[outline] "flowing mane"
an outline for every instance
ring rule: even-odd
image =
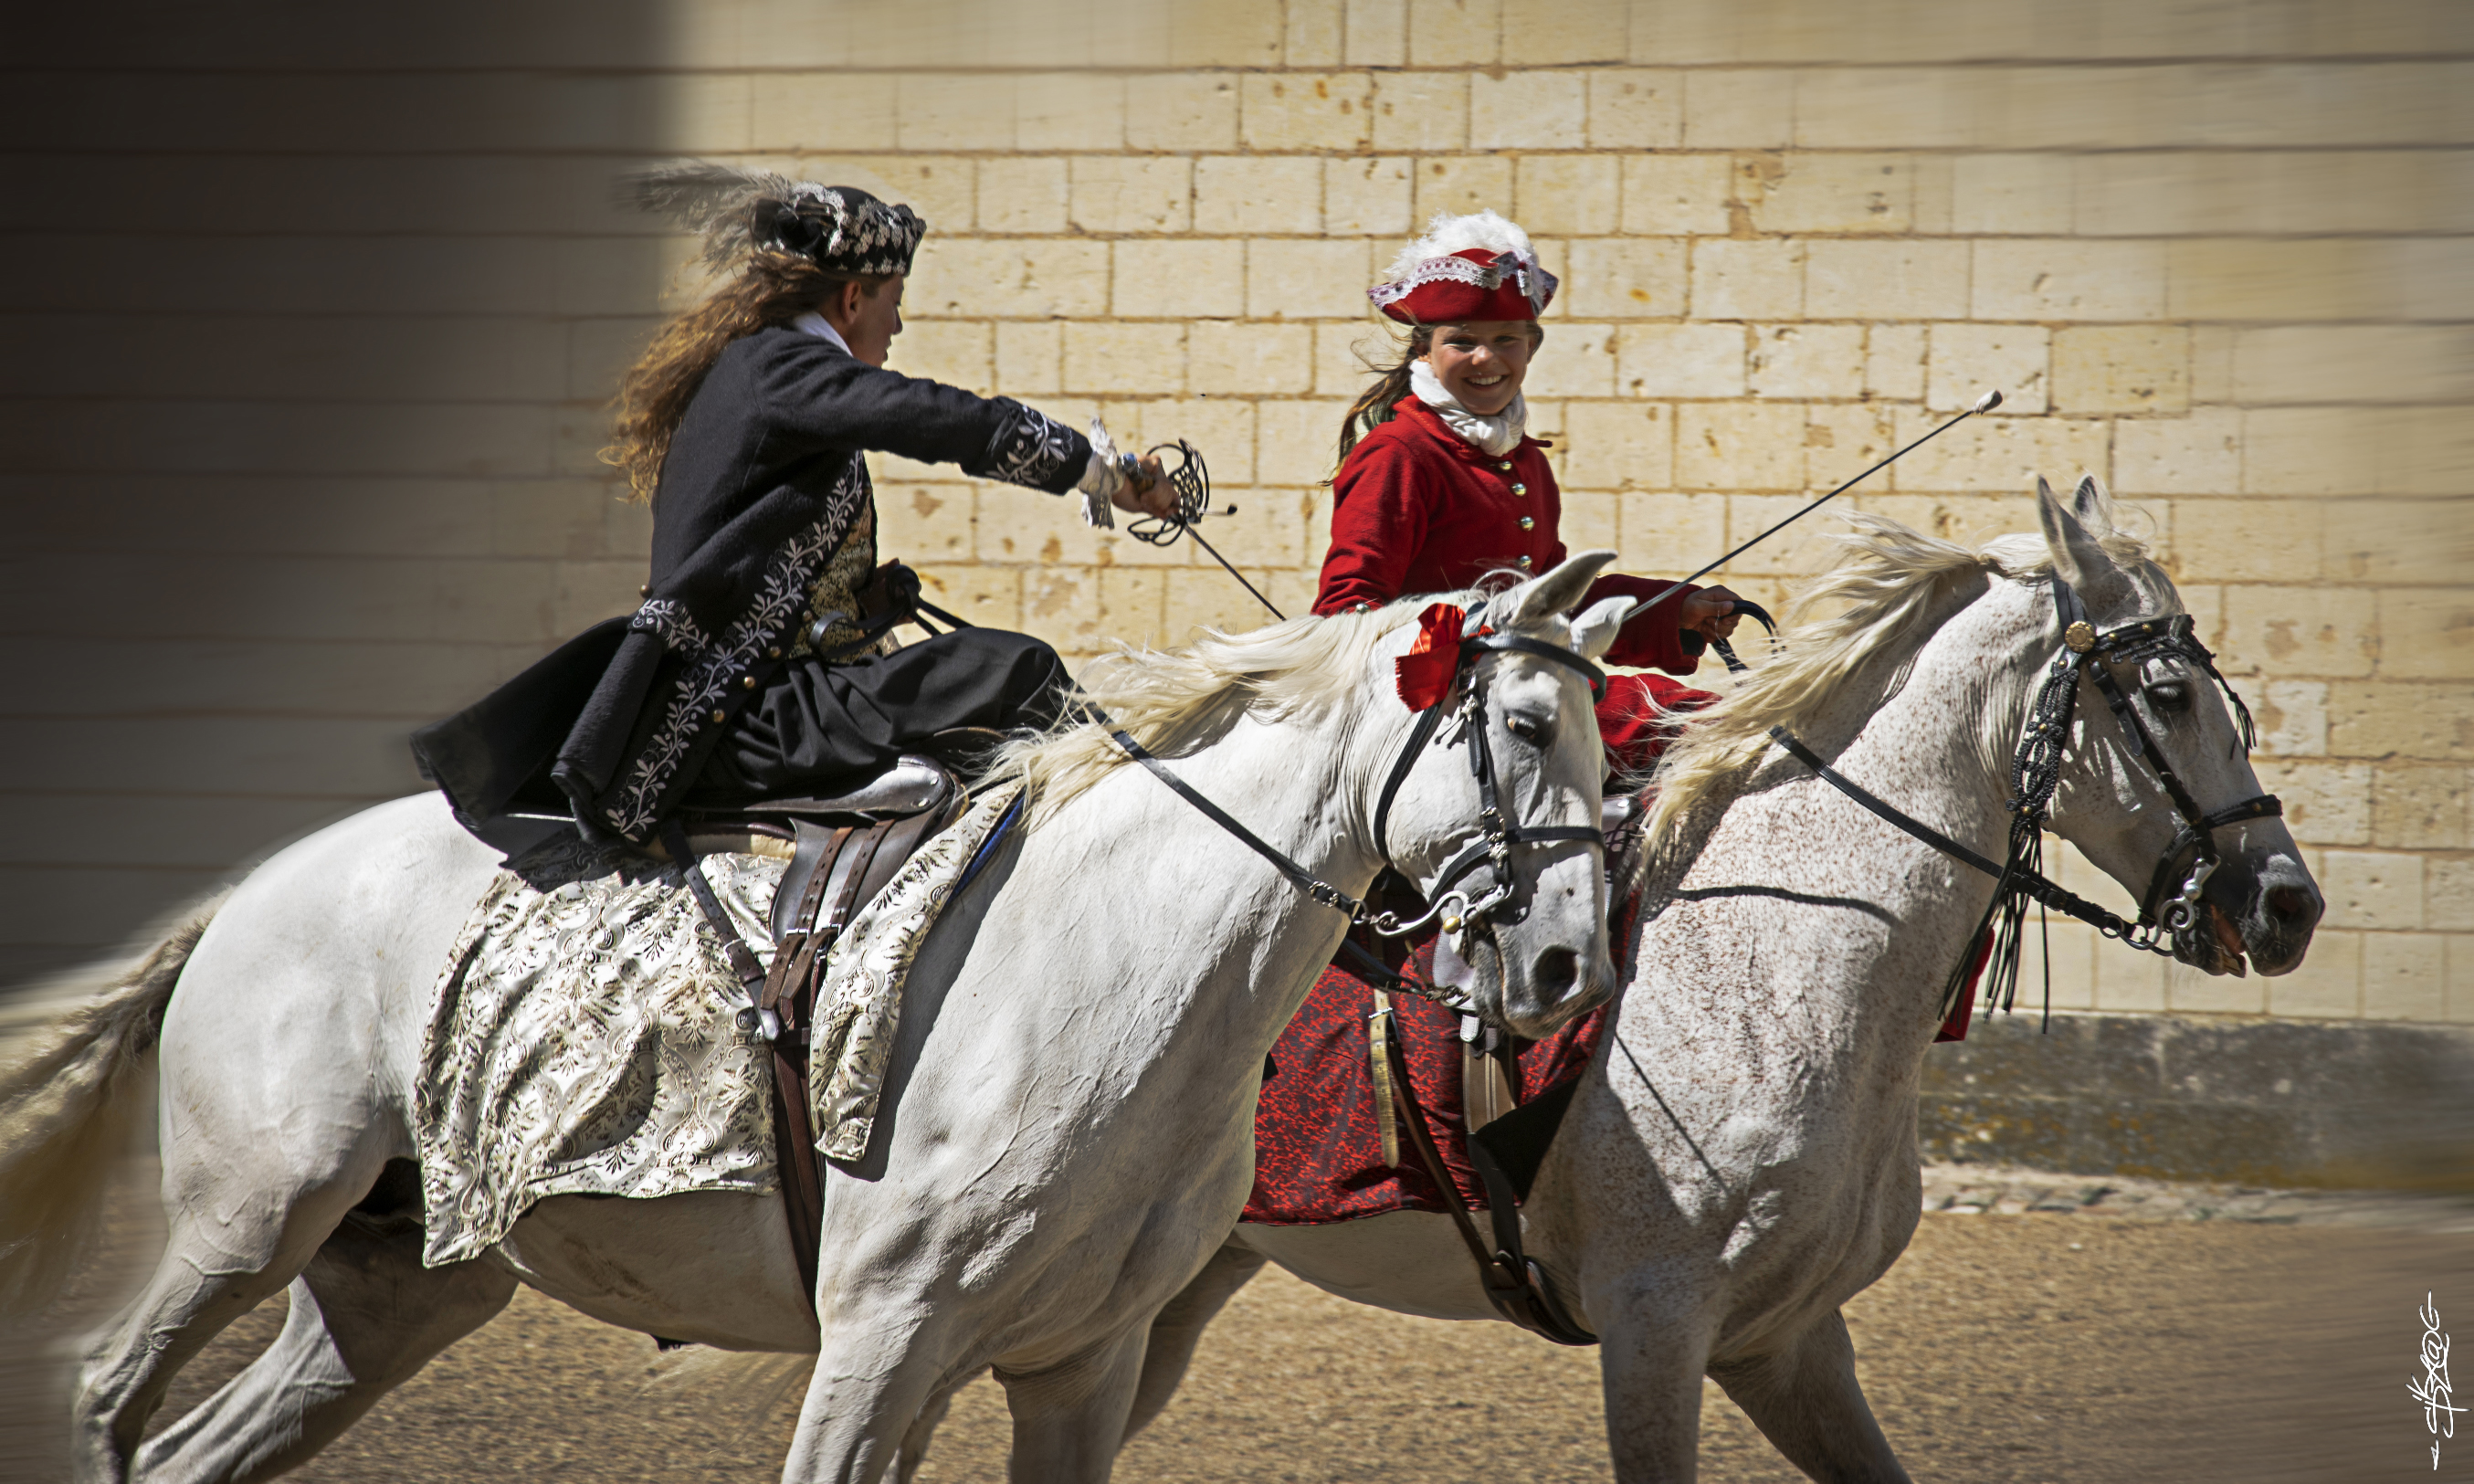
[[[1211,629],[1188,648],[1165,652],[1124,645],[1086,668],[1080,689],[1114,723],[1162,756],[1176,755],[1223,731],[1244,714],[1276,718],[1341,702],[1364,684],[1369,657],[1376,645],[1437,600],[1473,606],[1484,593],[1418,596],[1368,612],[1300,617],[1237,635]],[[1001,747],[985,786],[1021,781],[1043,817],[1128,760],[1095,721],[1071,715],[1047,731],[1012,741]]]
[[[1768,748],[1771,728],[1795,724],[1877,658],[1919,645],[1942,610],[1942,598],[1954,585],[1980,574],[2025,580],[2050,571],[2050,555],[2041,534],[2007,534],[1974,547],[1926,535],[1880,515],[1852,511],[1843,517],[1855,529],[1828,538],[1845,549],[1844,558],[1798,596],[1772,658],[1750,672],[1733,692],[1686,721],[1656,773],[1658,794],[1646,826],[1648,839],[1665,843],[1728,781],[1747,774]],[[2136,537],[2113,531],[2098,539],[2123,564],[2147,561],[2147,547]]]

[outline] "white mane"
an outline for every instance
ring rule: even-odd
[[[1339,702],[1364,685],[1370,653],[1386,635],[1409,622],[1435,598],[1420,596],[1368,612],[1296,618],[1239,635],[1211,630],[1188,649],[1165,652],[1124,645],[1087,667],[1080,680],[1083,693],[1109,719],[1155,752],[1171,757],[1222,731],[1240,715],[1288,716]],[[1000,749],[987,784],[1022,781],[1043,817],[1128,760],[1100,724],[1072,714],[1047,731],[1009,742]],[[1443,599],[1473,604],[1482,595],[1456,595]]]
[[[1880,656],[1920,645],[1951,584],[1980,573],[2024,579],[2050,570],[2051,557],[2041,535],[2006,534],[1975,548],[1923,534],[1883,516],[1853,511],[1844,517],[1855,529],[1832,538],[1847,555],[1798,597],[1776,652],[1717,703],[1690,716],[1658,766],[1658,794],[1647,825],[1648,839],[1665,841],[1727,780],[1744,775],[1767,750],[1772,727],[1794,724],[1828,701],[1837,688]],[[2147,547],[2134,537],[2110,530],[2098,539],[2124,567],[2147,560]]]

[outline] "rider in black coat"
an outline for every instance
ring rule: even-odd
[[[621,451],[655,510],[650,578],[637,613],[597,624],[465,712],[415,734],[415,756],[468,827],[490,839],[493,822],[514,812],[570,812],[589,836],[647,839],[685,799],[706,804],[821,791],[876,771],[941,731],[1041,725],[1055,718],[1069,683],[1054,650],[1027,635],[965,627],[887,653],[861,610],[877,570],[874,507],[864,451],[885,451],[1055,494],[1081,490],[1086,519],[1106,525],[1108,504],[1157,514],[1171,499],[1153,462],[1132,463],[1030,407],[881,369],[900,323],[901,289],[925,223],[862,192],[692,165],[645,179],[647,202],[706,228],[709,258],[744,260],[739,278],[655,340],[622,391]]]

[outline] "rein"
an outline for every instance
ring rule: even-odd
[[[2263,793],[2213,812],[2204,811],[2173,767],[2114,673],[2114,668],[2170,657],[2190,663],[2216,682],[2234,710],[2245,750],[2256,743],[2250,714],[2195,633],[2195,620],[2187,612],[2146,619],[2098,632],[2075,591],[2056,572],[2051,581],[2062,647],[2051,663],[2013,758],[2008,854],[1999,864],[1899,810],[1835,770],[1783,726],[1772,728],[1769,738],[1812,773],[1879,817],[1935,850],[1996,879],[1995,896],[1969,940],[1971,947],[1999,918],[1999,937],[1988,973],[1986,1004],[2009,1010],[2015,998],[2026,904],[2030,901],[2096,927],[2099,934],[2147,952],[2171,958],[2196,936],[2204,888],[2222,861],[2213,832],[2224,826],[2283,814],[2279,798]],[[2094,684],[2183,822],[2159,858],[2135,924],[2061,888],[2041,872],[2042,837],[2059,781],[2081,677]],[[1946,984],[1941,1007],[1945,1017],[1955,1009],[1974,955],[1964,953]],[[1731,669],[1744,668],[1726,651]],[[2180,888],[2167,897],[2178,874]]]
[[[1484,720],[1484,679],[1474,667],[1487,653],[1518,652],[1558,663],[1582,673],[1595,695],[1603,692],[1605,675],[1598,667],[1571,650],[1517,635],[1467,631],[1459,644],[1452,683],[1442,698],[1423,710],[1380,791],[1372,827],[1378,855],[1389,867],[1388,818],[1394,799],[1420,754],[1434,738],[1464,674],[1469,679],[1459,705],[1470,742],[1470,766],[1479,795],[1478,839],[1447,861],[1435,883],[1442,899],[1426,912],[1404,924],[1394,912],[1370,912],[1367,903],[1323,881],[1264,840],[1177,775],[1121,728],[1110,727],[1109,736],[1118,747],[1198,811],[1262,858],[1313,899],[1387,937],[1402,937],[1440,917],[1443,930],[1460,936],[1484,923],[1509,900],[1516,887],[1510,862],[1514,845],[1581,840],[1604,849],[1602,833],[1593,827],[1512,825],[1506,821]],[[1492,884],[1474,899],[1455,884],[1482,864],[1492,866]],[[1383,969],[1383,977],[1462,1011],[1470,1007],[1457,996],[1447,999],[1430,986],[1409,985]],[[1482,627],[1483,607],[1467,620],[1470,631]]]

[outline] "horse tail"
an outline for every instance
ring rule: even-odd
[[[38,999],[69,1004],[16,1048],[0,1048],[0,1321],[30,1316],[56,1298],[99,1222],[106,1184],[146,1102],[147,1077],[174,986],[218,906],[219,900],[196,909],[134,965],[106,964],[73,972],[46,987]]]

